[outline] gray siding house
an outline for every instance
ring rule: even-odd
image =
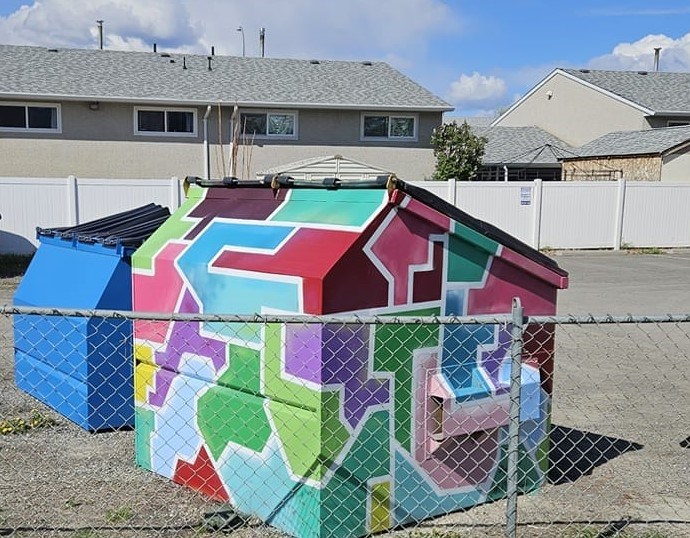
[[[651,71],[604,71],[584,69],[556,69],[543,79],[522,98],[493,122],[492,126],[516,127],[537,126],[576,148],[608,133],[622,131],[636,131],[661,127],[671,127],[690,124],[690,73],[675,73]]]
[[[216,177],[233,175],[250,179],[258,172],[313,157],[338,154],[388,170],[405,179],[423,179],[432,175],[434,163],[430,140],[433,129],[442,123],[442,114],[453,107],[383,62],[328,61],[170,54],[163,52],[134,52],[69,49],[0,45],[0,176],[43,177],[146,178],[194,175]]]

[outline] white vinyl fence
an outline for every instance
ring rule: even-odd
[[[452,182],[412,182],[418,186],[426,188],[474,216],[497,226],[536,248],[547,249],[581,249],[635,247],[690,247],[690,183],[635,182],[622,180],[617,181],[597,182],[541,182]]]
[[[156,203],[167,207],[172,211],[179,207],[184,197],[181,182],[178,178],[160,179],[86,179],[70,176],[66,178],[0,178],[0,253],[28,254],[33,252],[38,244],[36,237],[36,227],[50,227],[71,226],[151,203]]]
[[[690,247],[690,183],[678,184],[650,182],[544,182],[537,180],[533,182],[409,182],[431,191],[472,215],[495,225],[536,248],[569,249],[638,247]],[[184,198],[179,178],[158,179],[84,179],[71,176],[67,178],[0,178],[0,253],[32,253],[36,246],[36,227],[57,227],[77,224],[153,202],[176,210]]]

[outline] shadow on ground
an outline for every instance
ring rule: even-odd
[[[582,477],[589,474],[597,467],[628,452],[635,451],[642,449],[643,445],[630,441],[557,425],[552,425],[550,437],[551,445],[549,460],[548,482],[555,485],[573,482]]]

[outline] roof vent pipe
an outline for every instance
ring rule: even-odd
[[[212,56],[208,56],[207,58],[208,62],[208,70],[211,71],[212,69]]]
[[[99,50],[103,50],[103,20],[97,20],[98,28],[98,36]]]
[[[186,58],[187,57],[183,56],[183,70],[186,70],[187,69],[186,62]]]
[[[265,55],[265,29],[266,28],[262,27],[259,30],[259,36],[260,52],[260,56],[263,58]]]
[[[157,51],[157,44],[155,43],[153,43],[153,52],[156,53]]]
[[[655,47],[654,50],[654,70],[655,72],[659,70],[659,63],[660,53],[661,47]]]
[[[211,55],[214,56],[215,56],[215,47],[213,46],[211,46]]]

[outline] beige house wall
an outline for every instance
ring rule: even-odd
[[[580,159],[564,161],[562,171],[564,179],[569,181],[606,180],[616,180],[622,177],[628,181],[661,181],[662,163],[660,156],[633,156],[633,157]]]
[[[69,175],[88,178],[141,178],[184,177],[188,175],[203,176],[204,172],[203,144],[189,143],[164,144],[153,142],[126,142],[73,140],[69,141],[53,140],[0,139],[0,177],[65,177]],[[257,173],[293,162],[319,156],[338,154],[348,158],[368,163],[372,166],[393,171],[402,179],[419,180],[430,178],[433,173],[435,162],[432,150],[419,148],[316,146],[257,146],[242,146],[238,152],[237,176],[243,179],[254,178]],[[229,149],[227,145],[222,149],[215,143],[210,148],[211,176],[217,178],[230,174]]]
[[[690,147],[683,150],[664,157],[663,162],[661,180],[665,182],[677,182],[690,183]]]
[[[204,174],[204,142],[202,117],[207,107],[176,107],[194,109],[198,113],[195,136],[155,136],[135,134],[134,104],[100,102],[97,110],[91,110],[87,102],[60,102],[62,131],[55,133],[0,132],[0,177],[64,177],[68,175],[97,178],[155,178]],[[417,113],[417,139],[408,141],[381,141],[361,140],[360,134],[362,111],[351,111],[298,109],[298,138],[289,140],[243,140],[239,146],[237,176],[252,179],[257,172],[309,158],[338,154],[396,172],[401,178],[424,179],[432,175],[435,162],[430,142],[432,130],[442,122],[442,112]],[[230,174],[230,152],[232,107],[212,107],[207,126],[212,178]]]
[[[571,79],[562,74],[558,73],[540,86],[514,109],[501,116],[496,124],[502,126],[538,126],[573,146],[579,146],[610,132],[640,130],[650,128],[643,112],[632,106],[619,101],[612,97]]]

